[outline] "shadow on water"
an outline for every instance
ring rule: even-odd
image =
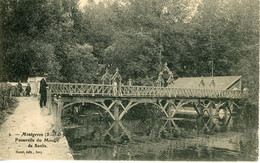
[[[73,156],[75,160],[158,160],[162,161],[167,160],[197,160],[204,161],[208,160],[217,161],[242,161],[257,160],[258,156],[257,150],[258,148],[258,139],[257,130],[244,125],[243,118],[238,115],[234,116],[227,116],[222,119],[215,117],[205,117],[182,120],[171,119],[173,120],[155,119],[123,120],[118,122],[96,119],[94,120],[78,116],[77,121],[64,125],[64,133],[73,152]]]

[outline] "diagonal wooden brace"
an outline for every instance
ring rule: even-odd
[[[167,118],[169,118],[169,116],[167,112],[166,113],[166,109],[169,103],[169,102],[168,100],[164,106],[161,104],[161,101],[157,102],[159,103],[159,106],[162,111],[163,111]]]

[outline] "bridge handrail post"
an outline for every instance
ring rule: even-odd
[[[134,96],[134,89],[133,85],[130,89],[130,92],[131,96]]]
[[[122,91],[121,82],[119,82],[118,89],[118,96],[122,96]]]
[[[104,82],[102,82],[102,96],[104,96]]]
[[[73,91],[72,93],[72,85],[70,83],[67,85],[69,90],[69,95],[72,95]]]
[[[151,97],[154,97],[154,83],[151,87]]]
[[[126,92],[127,96],[130,96],[130,85],[127,85],[126,89],[127,87],[127,90]]]
[[[92,96],[95,96],[93,83],[91,86]]]
[[[158,91],[160,90],[158,86],[156,88],[156,95],[154,96],[158,97],[160,92]]]
[[[127,87],[123,85],[121,88],[122,88],[122,95],[127,95]]]
[[[134,87],[133,86],[129,88],[131,89],[128,91],[130,91],[130,95],[133,96],[134,96]]]

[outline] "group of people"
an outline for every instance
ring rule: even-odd
[[[30,96],[31,91],[31,87],[29,83],[28,83],[25,90],[25,96]],[[19,96],[22,94],[23,90],[22,86],[21,81],[19,81],[17,86],[18,90],[19,95],[18,93]]]
[[[46,106],[47,98],[47,89],[48,85],[46,81],[46,80],[48,76],[48,74],[44,73],[43,77],[40,82],[40,91],[39,89],[40,97],[40,107],[43,108],[41,107]],[[23,94],[23,89],[21,81],[19,81],[17,85],[18,93],[19,95],[17,96],[21,96],[22,92]],[[29,83],[28,83],[25,89],[25,96],[30,96],[31,92],[31,87]]]

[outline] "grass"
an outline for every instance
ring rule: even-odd
[[[8,103],[8,104],[4,109],[3,107],[0,111],[0,124],[4,123],[9,115],[13,114],[15,110],[18,105],[18,100],[15,98],[9,98]]]

